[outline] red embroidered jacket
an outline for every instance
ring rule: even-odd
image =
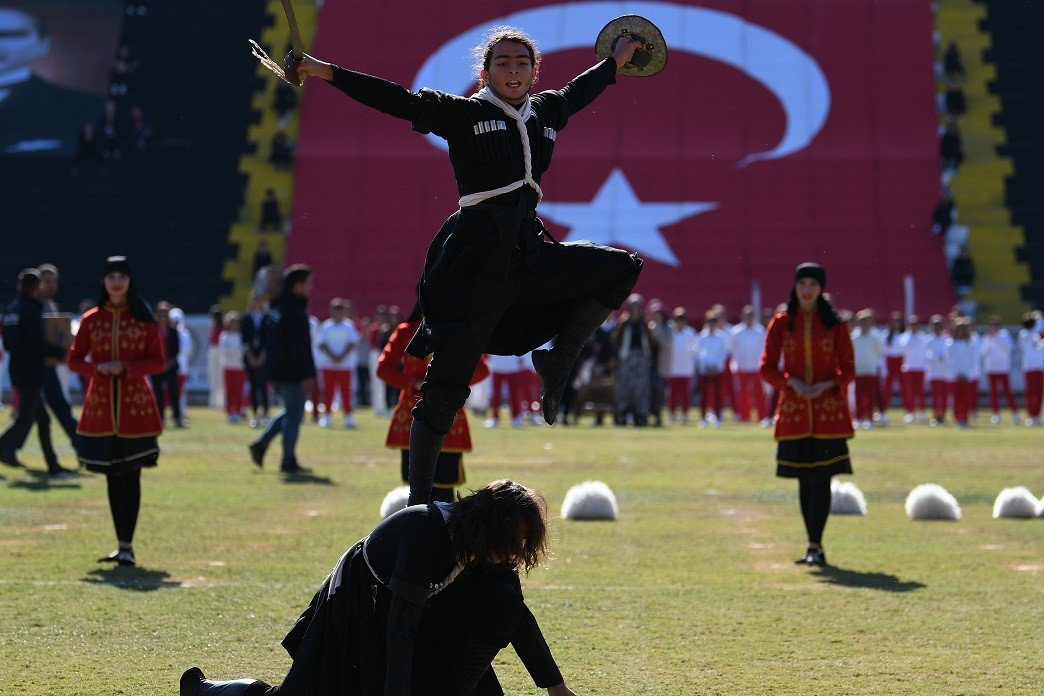
[[[378,359],[377,376],[386,383],[401,390],[399,399],[393,412],[386,440],[386,446],[393,449],[409,449],[409,435],[412,424],[412,409],[422,394],[416,387],[416,383],[423,380],[430,357],[422,360],[405,353],[406,348],[418,328],[418,323],[404,322],[396,328]],[[464,409],[459,409],[451,428],[444,441],[442,451],[455,453],[472,451],[472,444],[468,423]],[[490,373],[484,356],[476,368],[470,384],[480,382]]]
[[[146,323],[134,318],[127,307],[116,308],[107,305],[85,312],[73,345],[68,354],[69,369],[89,378],[77,432],[87,436],[115,435],[128,438],[160,435],[163,429],[153,391],[146,376],[163,371],[166,361],[157,326],[154,322]],[[94,371],[97,364],[118,360],[123,363],[124,372],[116,377]]]
[[[788,331],[790,318],[785,312],[775,315],[769,325],[760,367],[761,377],[780,393],[774,436],[776,440],[788,440],[808,437],[823,438],[849,438],[854,435],[848,406],[847,386],[854,378],[853,348],[847,325],[839,324],[827,331],[818,315],[797,311],[793,331]],[[834,380],[836,384],[814,399],[805,399],[794,392],[786,383],[790,377],[796,377],[809,385],[826,380]],[[781,353],[783,357],[783,367],[778,368]]]

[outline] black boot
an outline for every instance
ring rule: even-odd
[[[533,350],[532,357],[533,365],[542,382],[541,399],[544,419],[547,424],[554,425],[557,419],[559,405],[566,387],[573,365],[589,339],[613,311],[593,300],[584,300],[573,315],[569,323],[556,338],[552,350]]]
[[[444,436],[431,429],[421,421],[415,418],[412,425],[410,434],[409,467],[408,477],[410,492],[407,505],[427,504],[431,501],[431,497],[436,463],[442,447]]]
[[[244,679],[232,681],[214,681],[206,679],[204,673],[197,667],[192,667],[184,672],[180,681],[180,696],[252,696],[264,693],[268,685],[253,679]]]

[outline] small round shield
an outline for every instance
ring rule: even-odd
[[[628,35],[643,42],[644,46],[636,50],[631,60],[620,69],[620,74],[636,77],[652,76],[663,70],[668,60],[668,51],[662,32],[649,20],[638,15],[624,15],[611,20],[598,34],[595,44],[596,55],[601,59],[612,56],[618,40],[622,37]]]

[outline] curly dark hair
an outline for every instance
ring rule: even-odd
[[[481,70],[489,70],[492,58],[492,51],[497,44],[504,41],[518,42],[525,46],[529,54],[535,73],[538,68],[541,56],[533,39],[523,30],[508,26],[497,26],[490,29],[485,38],[483,43],[476,46],[471,50],[474,60],[475,77],[480,85],[484,84],[481,74]],[[536,80],[534,74],[534,85]]]
[[[496,559],[513,564],[527,573],[541,562],[547,552],[547,503],[541,494],[518,483],[504,479],[491,483],[456,502],[453,506],[447,525],[458,563],[469,570],[482,563]]]

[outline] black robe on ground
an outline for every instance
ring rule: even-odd
[[[348,696],[491,695],[503,693],[489,665],[496,653],[511,641],[539,687],[547,688],[563,681],[534,617],[525,606],[516,572],[504,566],[481,566],[442,589],[441,585],[455,565],[443,514],[436,505],[412,506],[387,518],[365,540],[367,563],[361,541],[349,548],[282,643],[294,661],[283,684],[270,690],[270,696]]]

